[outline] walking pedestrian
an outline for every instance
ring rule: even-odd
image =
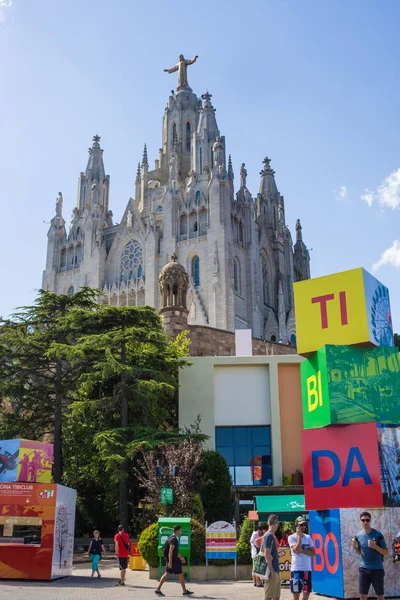
[[[118,526],[118,531],[114,538],[115,547],[115,551],[120,572],[120,580],[117,585],[125,586],[126,569],[127,569],[130,546],[130,540],[129,535],[125,533],[123,524]]]
[[[101,553],[103,552],[106,559],[106,551],[104,546],[103,541],[100,536],[100,532],[98,530],[94,530],[92,539],[89,546],[88,553],[92,563],[92,572],[91,577],[93,578],[95,573],[97,572],[97,575],[100,579],[101,575],[99,571],[98,564],[101,558]]]
[[[277,515],[270,515],[268,518],[268,529],[263,538],[262,545],[264,552],[265,559],[270,571],[269,576],[264,582],[264,599],[279,600],[281,593],[281,586],[279,570],[279,560],[277,548],[277,544],[275,534],[279,525],[279,521]]]
[[[360,516],[362,528],[352,540],[352,545],[357,554],[361,556],[359,571],[359,588],[360,600],[367,600],[371,584],[377,596],[378,600],[384,600],[384,574],[385,576],[383,561],[384,557],[388,555],[388,551],[384,537],[382,533],[371,527],[371,514],[365,510]]]
[[[264,531],[260,524],[257,530],[252,533],[250,540],[251,552],[251,556],[253,564],[254,569],[256,559],[260,549],[261,542],[258,540],[263,537]],[[261,581],[254,572],[253,569],[252,575],[254,587],[263,587],[263,583]]]
[[[290,588],[293,596],[293,600],[299,600],[300,594],[302,594],[302,600],[308,600],[310,594],[312,590],[312,558],[315,554],[315,550],[312,543],[311,536],[307,534],[307,522],[301,515],[295,520],[296,532],[288,537],[288,541],[291,552],[291,571]]]
[[[158,586],[155,592],[156,595],[161,596],[166,596],[160,589],[170,574],[176,574],[182,587],[183,595],[188,596],[194,593],[186,588],[184,575],[182,570],[182,566],[185,562],[185,559],[179,555],[179,537],[182,531],[181,526],[175,525],[173,529],[174,533],[168,539],[165,543],[163,550],[164,557],[166,561],[166,567],[165,572],[161,578]]]

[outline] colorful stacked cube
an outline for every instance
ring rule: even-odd
[[[352,550],[351,539],[360,529],[359,515],[362,510],[371,510],[374,528],[382,530],[389,545],[400,528],[400,452],[400,365],[398,350],[394,346],[388,289],[362,268],[294,284],[298,352],[308,358],[301,365],[302,396],[304,424],[303,439],[303,465],[306,509],[310,512],[310,526],[316,550],[314,562],[313,587],[316,592],[341,598],[350,598],[358,595],[357,578],[359,559]],[[386,559],[386,596],[400,595],[400,570],[390,559]]]

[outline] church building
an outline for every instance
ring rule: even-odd
[[[227,157],[225,136],[218,129],[214,107],[208,92],[198,98],[188,84],[187,67],[197,59],[187,60],[181,55],[178,64],[167,72],[178,71],[178,87],[170,96],[164,112],[162,128],[162,144],[154,163],[150,167],[146,145],[137,170],[133,195],[128,201],[120,223],[114,223],[109,197],[110,179],[105,170],[99,135],[94,136],[86,170],[79,175],[77,205],[73,210],[69,229],[63,216],[63,200],[61,192],[56,200],[56,212],[49,227],[46,265],[43,275],[42,288],[61,294],[72,293],[85,286],[101,289],[100,301],[114,305],[149,305],[160,309],[163,305],[159,284],[160,272],[173,256],[185,269],[189,278],[186,299],[189,325],[202,325],[228,331],[244,328],[251,328],[253,337],[295,343],[295,325],[293,295],[293,283],[310,277],[309,253],[303,241],[300,220],[296,222],[296,242],[293,247],[291,234],[286,224],[284,199],[278,190],[269,157],[263,160],[258,194],[254,197],[247,188],[245,163],[241,164],[238,188],[235,192],[234,175],[231,157]]]

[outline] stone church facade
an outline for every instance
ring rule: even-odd
[[[79,177],[77,202],[68,230],[63,215],[63,199],[60,193],[57,199],[56,212],[49,227],[46,265],[43,275],[42,288],[58,293],[72,293],[84,285],[99,288],[103,293],[99,301],[115,305],[149,305],[162,308],[158,276],[173,254],[188,273],[189,280],[186,301],[189,325],[201,325],[228,331],[250,327],[255,338],[295,343],[295,323],[293,305],[293,282],[310,278],[309,253],[303,241],[300,220],[296,224],[296,242],[293,247],[291,234],[286,224],[284,200],[277,187],[269,158],[264,158],[259,191],[255,199],[247,188],[245,164],[241,165],[239,186],[235,192],[232,162],[226,154],[225,138],[219,131],[210,93],[198,98],[188,85],[186,73],[181,78],[182,56],[179,64],[170,71],[180,69],[178,88],[169,98],[163,117],[161,149],[151,169],[146,146],[136,174],[134,198],[130,198],[120,223],[114,223],[109,198],[110,178],[105,172],[99,135],[94,136],[86,169]]]

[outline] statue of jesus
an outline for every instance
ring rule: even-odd
[[[164,72],[171,73],[179,71],[178,76],[178,84],[177,91],[189,87],[188,83],[187,74],[187,66],[191,65],[191,64],[195,63],[198,57],[197,55],[191,60],[187,59],[186,60],[182,54],[179,57],[179,63],[170,69],[164,69]]]

